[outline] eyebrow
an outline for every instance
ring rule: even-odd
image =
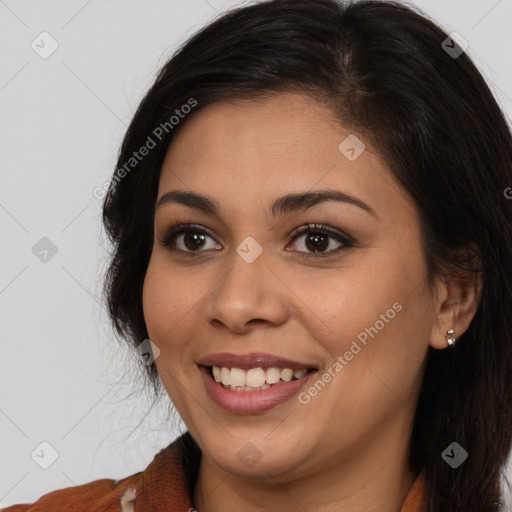
[[[357,198],[337,190],[322,190],[320,191],[289,194],[275,200],[271,205],[270,212],[273,217],[282,216],[291,212],[305,210],[315,205],[328,201],[334,201],[348,204],[359,207],[373,216],[377,217],[375,210],[370,206],[361,200]],[[175,203],[199,210],[208,214],[218,216],[220,215],[220,207],[218,203],[210,197],[196,193],[187,191],[174,190],[166,193],[159,199],[156,207],[157,209],[163,205]]]

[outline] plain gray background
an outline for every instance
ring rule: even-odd
[[[144,469],[158,451],[178,436],[179,429],[163,420],[166,403],[150,410],[149,395],[137,391],[135,356],[115,342],[100,302],[101,283],[108,255],[100,219],[100,205],[91,192],[110,178],[121,139],[140,99],[164,61],[180,43],[222,11],[246,2],[214,0],[159,1],[97,0],[40,1],[0,0],[0,105],[2,121],[0,127],[0,220],[1,240],[0,295],[2,351],[0,362],[0,506],[34,501],[47,492],[104,478],[119,479]],[[414,3],[437,20],[448,32],[457,31],[469,42],[468,52],[483,72],[509,118],[512,109],[511,0],[419,0]],[[44,236],[58,252],[37,257],[33,250]],[[31,453],[44,453],[48,464],[53,450],[41,442],[50,444],[59,456],[46,470],[39,466],[46,462]],[[53,44],[59,47],[48,57]]]

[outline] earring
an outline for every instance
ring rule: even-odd
[[[447,336],[445,336],[445,338],[449,346],[454,346],[456,341],[455,337],[453,336],[454,332],[453,328],[450,328],[447,332]]]

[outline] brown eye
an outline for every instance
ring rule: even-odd
[[[330,245],[329,236],[324,234],[319,234],[307,233],[301,236],[305,236],[304,245],[308,251],[317,252],[324,252],[328,249]]]
[[[309,225],[305,228],[302,227],[295,230],[293,241],[304,236],[304,241],[302,244],[303,249],[293,249],[293,251],[305,256],[320,257],[324,255],[329,255],[349,247],[353,246],[353,240],[349,237],[340,233],[328,229],[323,225]],[[172,251],[180,251],[184,253],[197,253],[213,249],[218,250],[222,248],[205,229],[199,226],[191,225],[177,225],[168,229],[164,236],[158,239],[161,245],[167,247]],[[208,239],[213,240],[208,248]],[[333,246],[333,238],[337,245]]]
[[[160,244],[167,247],[172,250],[180,250],[184,252],[201,252],[200,250],[205,248],[207,238],[213,239],[204,229],[199,227],[178,225],[171,228],[166,232],[163,238],[159,239]],[[212,247],[206,247],[206,249],[216,249],[220,248],[220,245],[215,243]],[[179,246],[181,242],[181,247]]]
[[[305,247],[305,251],[298,250],[298,252],[312,253],[311,255],[327,253],[329,254],[353,245],[353,241],[348,237],[328,229],[323,225],[310,225],[308,224],[306,228],[299,228],[293,233],[295,234],[294,241],[301,237],[305,237],[302,246]],[[338,245],[333,248],[331,240],[333,238]]]

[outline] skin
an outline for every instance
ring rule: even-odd
[[[163,204],[155,212],[155,241],[144,284],[143,296],[144,314],[150,337],[162,352],[155,361],[166,391],[203,453],[194,494],[194,507],[200,512],[275,510],[294,511],[398,512],[416,477],[407,464],[409,437],[428,348],[446,349],[445,332],[452,327],[457,338],[466,330],[474,314],[477,290],[454,280],[437,279],[433,289],[427,285],[425,259],[421,248],[420,217],[413,201],[369,143],[357,160],[349,161],[337,147],[350,133],[327,107],[308,96],[295,93],[277,93],[265,99],[215,103],[195,113],[179,129],[167,153],[161,173],[157,200],[169,190],[192,191],[212,197],[221,206],[221,216],[213,216],[180,204]],[[205,355],[220,352],[265,352],[317,366],[321,377],[349,348],[359,333],[372,326],[396,303],[403,307],[366,344],[307,405],[294,398],[263,413],[244,415],[224,411],[208,396],[196,362]],[[329,201],[275,218],[268,213],[272,201],[284,194],[335,189],[364,201],[377,215],[351,204]],[[342,231],[355,239],[353,246],[336,251],[342,245],[331,237],[325,239],[317,259],[307,233],[293,237],[293,229],[309,223],[326,224],[332,231]],[[170,226],[182,223],[200,224],[212,233],[194,253],[193,244],[184,245],[187,234],[175,237],[174,251],[158,242]],[[264,250],[250,265],[235,250],[250,235]],[[258,448],[262,457],[250,468],[236,455],[249,442]]]

